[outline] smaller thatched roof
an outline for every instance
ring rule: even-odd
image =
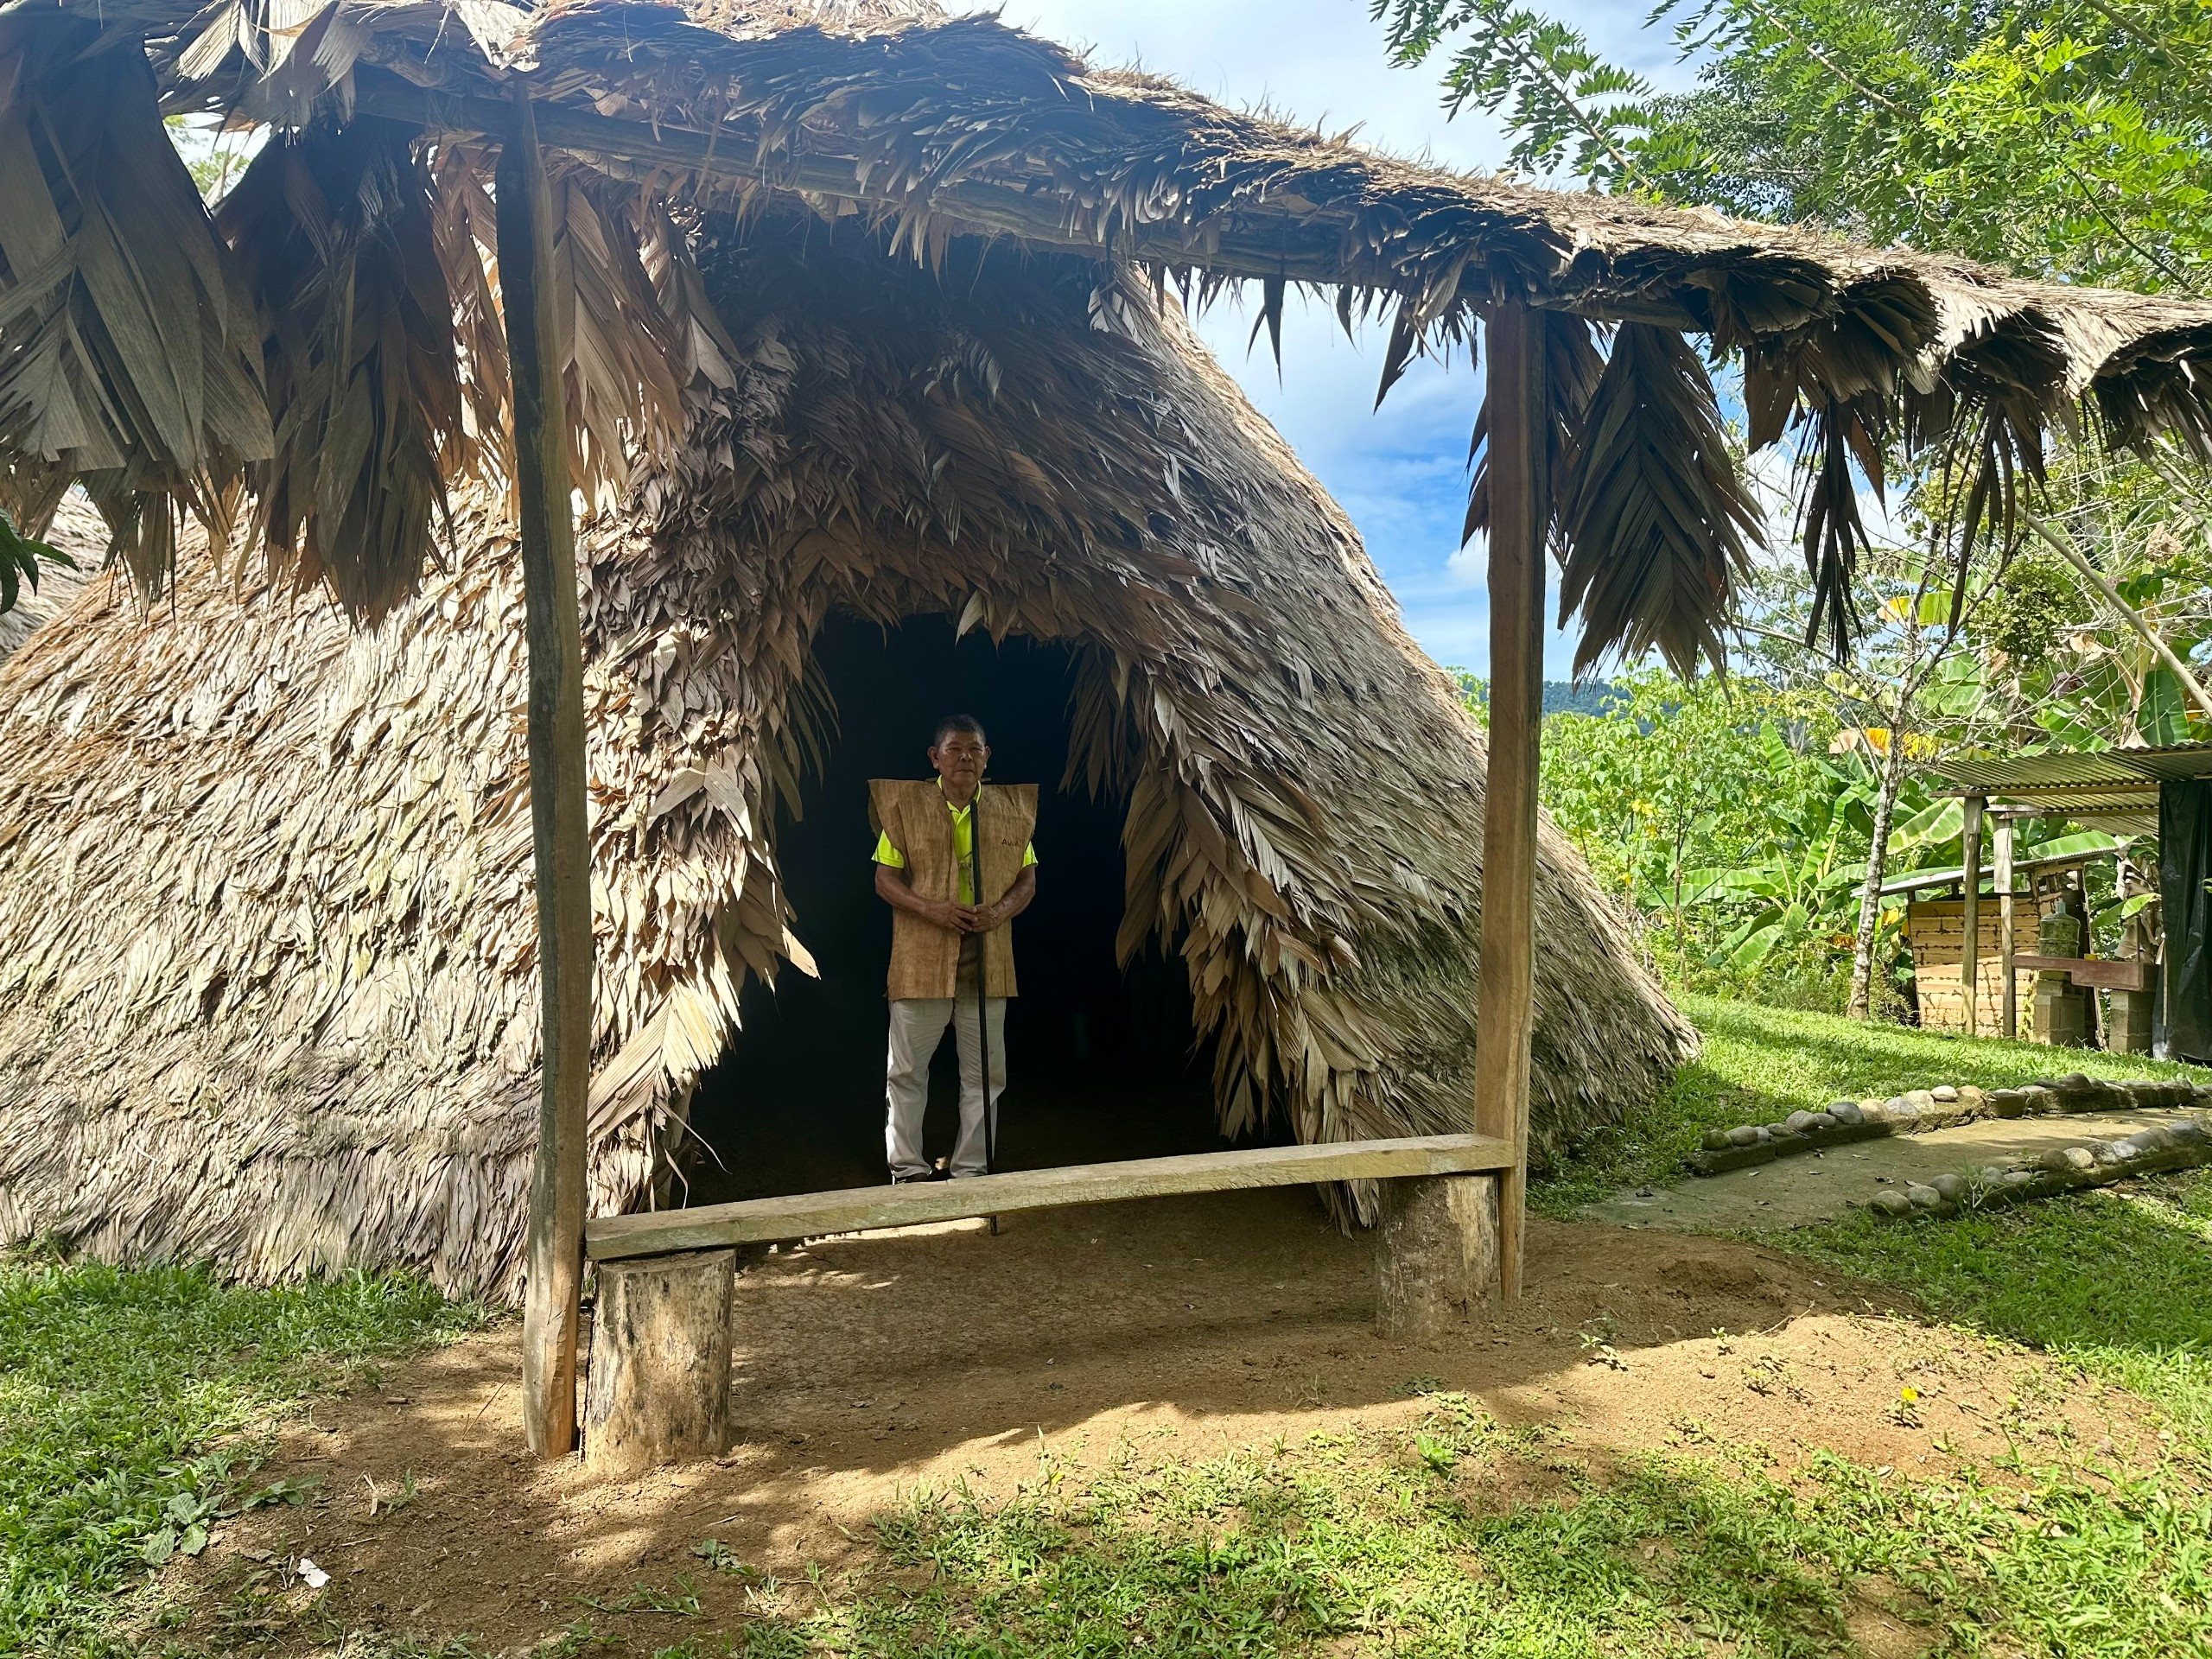
[[[15,91],[1,101],[0,332],[39,318],[35,349],[0,367],[0,459],[85,476],[142,580],[157,583],[173,557],[176,506],[221,520],[243,480],[270,558],[375,616],[406,595],[424,566],[444,485],[497,462],[505,375],[483,251],[490,238],[473,147],[505,131],[513,89],[529,90],[543,139],[580,166],[563,212],[575,280],[558,302],[580,325],[569,358],[581,483],[618,486],[611,431],[664,454],[682,427],[673,395],[696,363],[694,331],[656,319],[689,284],[687,238],[666,215],[778,198],[888,221],[906,251],[930,262],[966,234],[1084,256],[1102,270],[1134,264],[1198,289],[1255,282],[1271,321],[1293,283],[1330,289],[1346,317],[1377,307],[1394,318],[1384,385],[1414,352],[1469,339],[1485,307],[1527,302],[1561,318],[1562,438],[1605,423],[1586,397],[1650,411],[1677,448],[1711,448],[1713,395],[1697,357],[1657,343],[1615,355],[1610,391],[1589,324],[1703,335],[1710,356],[1741,359],[1754,444],[1801,427],[1818,463],[1806,469],[1803,535],[1829,626],[1846,630],[1848,567],[1864,539],[1852,468],[1878,470],[1890,444],[1952,464],[1963,529],[2009,523],[2013,490],[2040,475],[2046,430],[2084,410],[2120,444],[2167,436],[2212,454],[2212,305],[2024,281],[1955,259],[1417,164],[1213,104],[1156,77],[1102,69],[989,17],[947,18],[921,1],[668,6],[593,0],[524,10],[491,0],[353,0],[273,16],[255,0],[63,0],[0,17]],[[1740,564],[1743,495],[1725,452],[1584,508],[1586,539],[1633,526],[1638,544],[1586,554],[1623,566],[1657,561],[1664,580],[1570,575],[1596,652],[1656,642],[1681,664],[1710,652]],[[156,97],[169,110],[207,110],[303,130],[256,167],[294,180],[213,233],[174,160],[156,155]],[[1561,454],[1561,480],[1618,475],[1620,456]],[[348,336],[388,342],[358,362],[333,343]]]

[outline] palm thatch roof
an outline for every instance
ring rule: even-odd
[[[582,537],[599,969],[591,1179],[599,1211],[648,1203],[692,1079],[734,1038],[740,986],[807,937],[778,884],[773,813],[835,732],[810,643],[833,610],[886,621],[929,614],[1075,647],[1072,766],[1126,810],[1126,949],[1163,939],[1186,963],[1201,1028],[1217,1034],[1217,1099],[1230,1129],[1276,1112],[1308,1141],[1446,1131],[1468,1121],[1484,749],[1446,677],[1411,643],[1349,523],[1168,308],[1131,292],[1114,328],[1094,327],[1095,276],[1082,259],[957,250],[936,274],[893,253],[884,230],[754,213],[700,226],[704,290],[731,327],[680,452]],[[51,1234],[100,1254],[213,1255],[260,1276],[361,1262],[415,1265],[472,1291],[512,1288],[536,1122],[537,1030],[518,575],[505,512],[476,494],[461,497],[451,567],[372,632],[274,582],[240,595],[196,559],[152,613],[103,584],[0,671],[0,1236]],[[1646,1097],[1694,1039],[1648,978],[1577,855],[1545,834],[1535,1126],[1546,1151]]]
[[[664,454],[682,425],[670,398],[690,343],[645,304],[634,270],[641,246],[681,289],[688,238],[661,232],[664,214],[778,198],[871,217],[925,263],[968,234],[1083,256],[1107,286],[1130,268],[1198,292],[1254,283],[1271,323],[1292,284],[1326,289],[1346,315],[1379,308],[1394,319],[1384,388],[1414,353],[1471,340],[1485,307],[1526,301],[1555,314],[1568,385],[1609,404],[1563,409],[1568,431],[1628,412],[1695,447],[1717,429],[1703,364],[1639,330],[1701,335],[1708,358],[1741,362],[1755,445],[1802,435],[1802,531],[1830,632],[1848,632],[1848,569],[1864,540],[1853,468],[1878,479],[1889,448],[1940,461],[1962,539],[2011,525],[2014,492],[2040,477],[2046,429],[2084,414],[2121,444],[2167,436],[2212,455],[2212,305],[2023,281],[1950,258],[1400,162],[1343,140],[1224,109],[1156,77],[1102,69],[989,17],[946,18],[925,0],[701,0],[699,9],[585,0],[524,9],[497,0],[345,0],[272,9],[251,0],[43,0],[0,16],[0,337],[31,344],[0,359],[0,460],[86,476],[143,582],[164,579],[183,510],[227,531],[241,484],[265,556],[373,617],[407,594],[429,556],[445,486],[497,465],[504,378],[480,238],[469,236],[472,144],[503,132],[512,91],[528,90],[543,141],[577,160],[593,209],[564,212],[579,257],[565,314],[597,320],[569,356],[579,479],[607,491],[624,470],[610,437]],[[1615,580],[1573,580],[1593,653],[1652,643],[1682,667],[1713,653],[1737,575],[1744,504],[1732,461],[1715,454],[1665,480],[1618,447],[1561,453],[1560,491],[1582,494],[1581,524],[1630,532]],[[209,226],[151,121],[158,106],[279,123],[313,153],[270,162],[293,187],[245,193],[262,207]],[[1605,389],[1597,370],[1613,329],[1634,342]],[[346,337],[383,342],[358,360],[336,348]]]

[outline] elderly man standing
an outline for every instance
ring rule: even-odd
[[[957,1179],[986,1173],[1005,1076],[1005,1003],[1016,988],[1009,922],[1028,907],[1036,892],[1035,785],[983,785],[991,752],[982,728],[972,716],[952,715],[938,721],[928,753],[934,779],[876,779],[870,782],[871,807],[880,831],[874,855],[876,891],[893,909],[893,932],[887,977],[889,1014],[886,1152],[893,1183],[931,1179],[937,1173],[921,1147],[930,1064],[949,1023],[955,1028],[960,1072],[960,1128],[949,1173]],[[986,1096],[983,1055],[988,1050],[990,1075]]]

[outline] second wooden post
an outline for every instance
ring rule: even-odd
[[[1513,1144],[1516,1160],[1500,1179],[1498,1211],[1499,1281],[1504,1299],[1518,1299],[1522,1283],[1533,1014],[1534,913],[1536,866],[1546,543],[1551,501],[1546,440],[1549,419],[1541,318],[1523,304],[1500,304],[1491,315],[1486,332],[1491,499],[1488,580],[1491,647],[1488,750],[1481,900],[1474,1128]]]
[[[524,595],[528,666],[528,743],[541,995],[542,1079],[540,1120],[531,1195],[523,1357],[524,1427],[529,1447],[542,1457],[561,1457],[575,1448],[594,969],[581,635],[562,365],[556,353],[550,193],[528,95],[518,89],[496,175],[499,269],[512,387],[518,528]]]
[[[1969,796],[1964,803],[1964,819],[1961,841],[1963,872],[1961,985],[1964,1033],[1969,1037],[1979,1036],[1980,903],[1980,866],[1985,798]]]
[[[1998,906],[2000,1012],[1999,1035],[2009,1039],[2018,1037],[2017,950],[2016,918],[2012,890],[2014,879],[2015,821],[2010,815],[1999,816],[1994,828],[1994,884]]]

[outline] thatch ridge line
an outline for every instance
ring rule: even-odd
[[[486,123],[437,111],[448,94],[490,93],[517,72],[583,128],[553,141],[603,156],[617,147],[651,165],[696,168],[706,159],[728,175],[918,213],[968,217],[976,226],[1176,269],[1356,284],[1415,302],[1432,316],[1446,278],[1467,303],[1510,296],[1618,319],[1698,327],[1697,290],[1730,276],[1816,291],[1758,324],[1765,335],[1832,315],[1851,289],[1872,277],[1908,277],[1936,303],[2041,315],[2090,354],[2045,392],[2077,391],[2120,363],[2130,344],[2164,353],[2212,352],[2212,305],[2100,295],[2022,281],[1952,257],[1859,247],[1829,236],[1619,198],[1575,194],[1418,163],[1216,105],[1158,77],[1094,70],[1064,48],[988,16],[751,29],[738,36],[692,21],[676,7],[588,0],[535,11],[512,49],[514,71],[447,47],[435,65],[397,44],[443,17],[443,8],[413,4],[361,7],[365,28],[397,39],[374,58],[424,86],[425,115],[362,76],[363,107],[482,131]],[[1066,204],[1057,224],[1027,204],[1041,188]],[[135,8],[154,27],[160,6]]]
[[[2019,353],[2036,378],[2014,387],[2053,407],[2110,377],[2117,395],[2141,357],[2212,354],[2212,308],[2028,283],[1951,257],[1858,248],[1817,234],[1606,198],[1581,197],[1407,162],[1217,106],[1156,80],[1090,73],[1058,49],[987,19],[968,18],[858,36],[804,28],[739,41],[649,8],[653,27],[640,33],[629,7],[604,3],[545,14],[531,35],[550,99],[543,130],[575,154],[828,196],[1104,257],[1122,257],[1180,276],[1351,286],[1396,296],[1433,323],[1453,306],[1513,296],[1587,315],[1747,334],[1732,346],[1847,319],[1866,291],[1915,284],[1926,313],[1950,319],[1923,337],[1897,340],[1897,366],[1926,377],[1973,338],[2065,339],[2063,354]],[[466,96],[406,92],[363,78],[363,107],[471,132],[490,123]],[[921,53],[933,64],[989,46],[987,73],[971,65],[950,109],[942,75],[926,78],[938,103],[917,115],[918,68],[888,67],[898,52]],[[1758,307],[1716,318],[1703,298],[1718,286],[1764,288]],[[1124,151],[1055,119],[1072,99],[1108,129]],[[612,49],[601,35],[615,16],[625,20],[620,75],[593,73]],[[610,118],[607,106],[651,112],[651,124]],[[855,122],[847,106],[899,99]],[[933,154],[916,132],[951,130]],[[638,72],[658,60],[673,84]],[[562,99],[592,97],[588,113]]]

